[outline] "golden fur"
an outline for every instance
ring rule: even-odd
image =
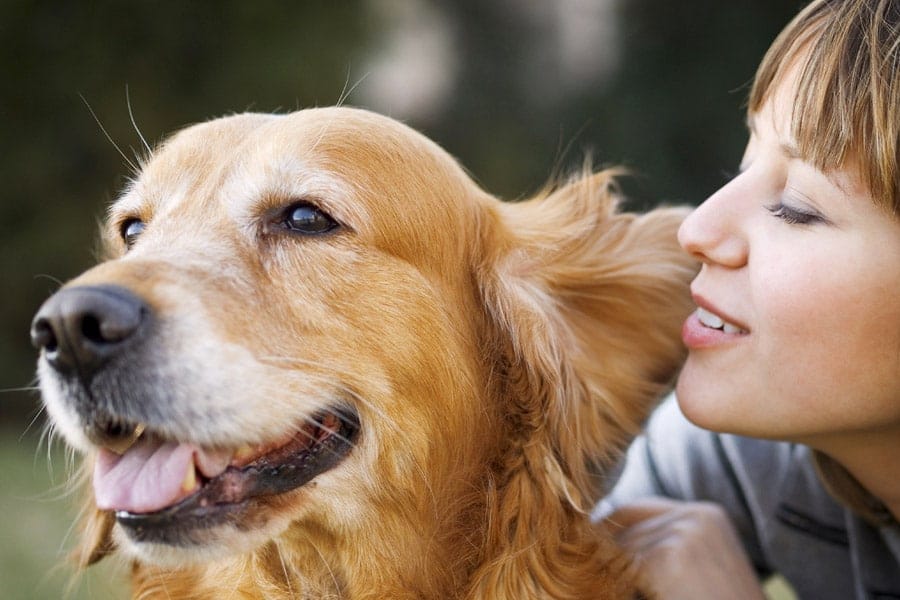
[[[203,546],[169,548],[133,542],[123,535],[111,514],[88,506],[79,557],[84,566],[113,551],[133,562],[133,597],[146,599],[299,598],[632,598],[636,587],[627,560],[589,519],[589,510],[604,488],[604,475],[670,381],[683,356],[678,329],[691,307],[687,287],[695,266],[674,238],[684,210],[663,208],[641,216],[617,213],[612,172],[586,175],[525,202],[501,203],[477,187],[451,157],[426,138],[391,120],[358,109],[312,109],[284,116],[238,115],[190,127],[162,145],[110,211],[107,235],[111,257],[66,286],[105,284],[124,286],[145,300],[165,326],[156,333],[153,384],[140,383],[141,402],[170,398],[156,433],[210,447],[234,447],[281,438],[321,405],[339,396],[359,411],[361,430],[355,446],[341,464],[300,488],[273,498],[242,528],[216,530]],[[333,233],[303,237],[277,229],[273,215],[300,199],[316,204],[341,224]],[[88,469],[97,449],[81,433],[63,392],[42,360],[40,371],[45,400],[57,427],[71,444],[85,451]],[[127,253],[119,231],[128,218],[141,218],[147,228]]]

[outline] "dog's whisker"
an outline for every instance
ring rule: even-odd
[[[297,357],[262,356],[256,358],[262,362],[277,363],[273,365],[279,367],[278,363],[286,363],[292,366],[298,364],[329,371],[335,374],[338,378],[351,379],[355,376],[348,371],[342,371],[333,365],[329,365],[319,362]],[[400,433],[389,416],[375,404],[365,398],[348,387],[344,387],[342,391],[364,406],[397,432]],[[318,373],[306,371],[302,374],[302,378],[311,378],[328,383],[332,382],[335,378]],[[291,367],[283,367],[289,370]]]
[[[165,595],[168,600],[173,600],[168,588],[167,582],[164,578],[159,583],[159,587]]]
[[[83,95],[79,94],[79,95],[86,106],[88,110],[106,138],[113,146],[126,163],[132,170],[135,173],[139,172],[138,166],[125,154],[121,148],[113,139],[104,126],[87,100]]]
[[[291,599],[294,598],[293,586],[291,582],[291,576],[287,567],[286,561],[285,561],[280,544],[275,543],[274,547],[280,563],[284,577],[284,580],[286,585]]]
[[[385,424],[398,434],[402,434],[403,433],[396,425],[393,419],[376,404],[366,399],[365,397],[351,389],[346,389],[345,392],[355,400],[379,417],[381,423]]]
[[[42,428],[35,454],[37,455],[42,445],[46,442],[46,460],[52,478],[52,467],[53,463],[52,446],[54,438],[55,422],[47,420]]]
[[[0,393],[10,393],[33,392],[40,392],[40,386],[22,386],[24,387],[8,388],[0,389]]]
[[[306,539],[307,543],[313,548],[320,559],[324,568],[331,579],[335,590],[340,589],[340,585],[337,577],[333,569],[316,543],[307,534]]]
[[[351,447],[355,447],[357,443],[343,435],[337,431],[329,431],[329,436],[338,440],[344,445]],[[317,442],[319,438],[311,434],[303,427],[297,427],[294,435],[299,435],[303,436],[313,443]],[[326,446],[324,450],[336,456],[341,456],[342,453],[330,447]],[[318,427],[320,423],[309,417],[303,417],[309,424]]]
[[[260,361],[273,363],[277,367],[292,371],[296,365],[303,365],[329,372],[332,375],[307,371],[300,374],[298,378],[309,378],[328,383],[332,383],[337,379],[352,379],[356,376],[350,371],[340,369],[334,365],[327,365],[322,362],[296,357],[264,356],[266,357],[257,357]],[[351,396],[362,403],[386,421],[390,421],[387,415],[381,411],[376,406],[348,387],[343,386],[343,392]],[[278,363],[286,364],[290,366],[281,367]]]
[[[71,538],[77,527],[80,522],[84,522],[88,515],[88,514],[93,508],[89,506],[83,506],[78,512],[75,519],[70,524],[63,535],[57,551],[58,554],[62,554],[65,548],[69,546]]]
[[[46,443],[46,466],[51,483],[51,487],[48,491],[48,497],[41,496],[41,499],[47,499],[51,501],[57,501],[71,495],[76,491],[76,487],[73,483],[73,478],[67,478],[58,483],[53,483],[56,479],[56,473],[54,467],[54,461],[53,442],[58,440],[55,435],[48,432],[49,428],[45,428],[41,436],[35,449],[34,462],[34,468],[37,468],[37,464],[41,454],[41,446]],[[74,469],[69,464],[73,451],[68,446],[64,446],[65,472],[71,473]]]
[[[381,419],[380,422],[386,425],[396,433],[404,437],[404,433],[388,415],[376,405],[365,398],[353,390],[347,388],[346,392],[355,400],[376,414]],[[414,464],[417,475],[422,478],[422,482],[428,491],[436,507],[437,505],[437,500],[434,494],[428,477],[426,471],[416,460]]]
[[[393,430],[396,434],[404,435],[391,418],[379,407],[352,389],[345,387],[342,391],[358,403],[378,416],[381,422]],[[329,369],[340,377],[342,373],[332,365],[326,365],[308,359],[293,357],[263,356],[256,359],[265,362],[294,364],[300,364],[316,368]],[[439,503],[436,495],[431,485],[425,469],[416,461],[414,465],[414,470],[426,489],[434,511],[439,511]],[[318,373],[304,372],[303,378],[312,378],[331,383],[333,378]],[[337,418],[344,419],[345,417],[333,409],[329,407],[324,409],[334,413]],[[339,436],[342,441],[349,443],[351,442]]]
[[[71,475],[77,471],[77,451],[71,446],[65,444],[63,439],[56,426],[55,422],[49,420],[45,422],[38,444],[38,450],[42,444],[46,444],[46,456],[51,478],[53,477],[53,444],[58,443],[62,445],[63,457],[63,471]]]
[[[126,83],[125,87],[126,101],[129,117],[132,125],[143,145],[148,157],[152,155],[152,149],[139,128],[134,117],[132,104],[130,96],[129,86]]]
[[[65,283],[63,281],[51,275],[47,274],[36,274],[33,279],[45,279],[49,280],[57,285],[58,287],[62,287]]]
[[[68,480],[56,483],[52,483],[50,487],[34,497],[35,500],[46,502],[58,502],[72,496],[74,492]]]
[[[329,430],[329,436],[338,440],[345,446],[353,448],[357,446],[356,442],[352,439],[348,438],[339,431]],[[327,407],[323,411],[332,415],[339,420],[346,424],[356,425],[356,423],[338,410]],[[299,427],[295,435],[301,434],[307,438],[312,442],[316,442],[319,438],[313,436],[303,427]],[[318,427],[321,425],[317,420],[310,416],[304,416],[303,420],[308,424]],[[342,453],[326,445],[325,450],[335,456],[340,457]]]
[[[335,374],[339,377],[348,375],[350,371],[341,371],[336,365],[327,365],[323,362],[299,357],[277,356],[268,355],[270,356],[257,356],[256,359],[262,362],[273,363],[273,366],[290,370],[297,364],[323,369]],[[289,366],[281,366],[286,364]]]
[[[331,129],[332,120],[326,120],[322,126],[317,137],[313,142],[311,146],[311,150],[317,150],[322,141],[326,136]]]
[[[66,460],[65,465],[66,472],[71,473],[76,470],[76,459],[77,461],[76,453],[74,449],[66,446],[65,455]]]
[[[21,442],[38,420],[44,413],[45,408],[42,404],[35,412],[34,416],[29,422],[20,435],[18,439]]]
[[[387,425],[398,434],[405,437],[404,433],[400,429],[389,416],[376,406],[354,391],[347,389],[347,393],[351,395],[355,400],[374,412],[381,417],[381,422]],[[427,492],[432,504],[432,509],[436,514],[439,510],[439,503],[428,476],[425,468],[417,460],[413,460],[413,466],[416,473]]]
[[[47,467],[50,474],[50,487],[37,494],[30,496],[31,499],[44,502],[57,502],[72,494],[74,490],[70,481],[66,481],[56,482],[52,467],[50,460],[50,455],[48,452],[47,460],[48,458]],[[33,469],[37,469],[40,456],[40,447],[35,448],[33,463]]]
[[[39,382],[37,376],[35,376],[25,385],[20,387],[4,388],[0,388],[0,393],[10,393],[33,392],[40,392]]]
[[[232,588],[229,592],[227,596],[222,600],[231,600],[239,597],[236,595],[239,594],[240,590],[236,588]],[[248,570],[246,562],[243,562],[240,570],[242,575],[246,574]]]
[[[358,86],[362,84],[368,77],[372,71],[367,72],[352,85],[348,88],[352,71],[348,65],[347,76],[344,85],[336,104],[337,107],[343,106]]]

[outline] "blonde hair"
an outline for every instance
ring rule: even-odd
[[[796,16],[777,37],[760,64],[750,94],[748,108],[751,113],[758,112],[800,51],[807,55],[798,83],[792,118],[792,133],[802,156],[823,171],[853,164],[877,204],[900,217],[900,166],[897,161],[900,150],[900,3],[895,0],[815,0]]]

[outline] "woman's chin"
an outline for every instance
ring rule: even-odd
[[[693,424],[701,428],[718,432],[736,433],[738,429],[743,429],[747,426],[746,419],[747,413],[746,406],[736,415],[732,415],[735,402],[733,389],[726,389],[717,378],[708,376],[689,358],[679,376],[675,390],[678,403],[683,414]]]

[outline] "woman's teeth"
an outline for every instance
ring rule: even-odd
[[[744,332],[741,328],[733,324],[726,322],[718,316],[702,308],[698,308],[697,311],[698,319],[704,326],[715,329],[719,329],[728,334],[734,334]]]

